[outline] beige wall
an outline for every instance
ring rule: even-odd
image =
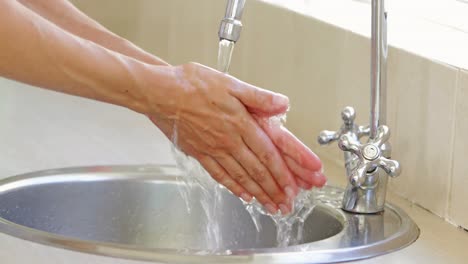
[[[254,1],[248,1],[243,21],[245,26],[241,39],[235,51],[231,73],[241,79],[266,88],[284,93],[290,97],[292,106],[288,118],[288,127],[308,145],[326,159],[341,162],[341,154],[336,145],[328,147],[318,147],[316,137],[321,129],[337,129],[340,125],[340,109],[347,105],[355,106],[358,113],[358,123],[368,124],[369,94],[369,39],[302,15]],[[390,183],[391,190],[435,213],[459,225],[468,227],[467,192],[463,191],[468,184],[468,165],[467,158],[468,140],[465,136],[468,130],[468,72],[423,58],[392,47],[389,55],[388,106],[389,124],[393,134],[394,158],[400,161],[403,167],[402,175]],[[214,66],[216,60],[218,23],[224,12],[224,1],[218,0],[168,0],[110,1],[75,0],[79,7],[115,31],[174,64],[195,61]]]

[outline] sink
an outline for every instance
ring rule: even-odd
[[[401,210],[395,206],[387,205],[384,214],[361,215],[346,213],[339,208],[339,196],[341,189],[328,186],[318,192],[317,198],[320,202],[305,221],[303,235],[299,245],[276,248],[276,227],[268,216],[260,216],[262,229],[258,232],[250,216],[239,199],[222,189],[220,197],[221,205],[215,216],[220,230],[215,235],[216,247],[213,251],[213,239],[207,239],[206,233],[210,228],[202,203],[193,202],[189,213],[180,191],[185,183],[180,179],[181,171],[172,166],[98,166],[49,170],[16,176],[0,181],[0,231],[8,235],[43,244],[87,253],[132,259],[174,263],[327,263],[367,258],[391,252],[409,245],[417,239],[419,230],[413,221]],[[199,200],[202,191],[194,187],[190,194],[190,199]]]

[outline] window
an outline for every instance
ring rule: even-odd
[[[419,18],[434,23],[464,32],[468,34],[468,0],[386,0],[385,3],[387,10],[391,16],[411,16],[415,18]],[[372,0],[350,0],[352,1],[370,4]]]

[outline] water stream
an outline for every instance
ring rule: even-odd
[[[258,217],[262,214],[270,216],[275,223],[277,234],[277,247],[284,247],[301,243],[304,223],[307,218],[313,210],[315,206],[314,191],[301,190],[300,192],[293,202],[292,212],[287,215],[284,215],[279,212],[273,216],[265,210],[262,205],[254,200],[249,203],[244,202],[246,209],[249,213],[259,233],[262,228]],[[227,74],[229,69],[232,56],[235,44],[232,41],[224,40],[219,41],[218,58],[218,70]],[[283,125],[286,120],[286,115],[284,115],[273,117],[269,119],[269,126],[278,126]],[[296,223],[298,227],[295,234],[293,234],[293,227]]]
[[[205,237],[199,239],[208,242],[208,248],[205,250],[212,251],[208,253],[213,253],[222,247],[220,241],[222,241],[222,233],[217,219],[219,211],[223,203],[223,199],[221,193],[223,187],[213,180],[206,170],[194,159],[186,155],[175,146],[172,149],[177,165],[183,172],[179,179],[185,184],[180,184],[178,190],[185,202],[187,211],[191,213],[193,202],[200,203],[202,209],[205,215],[206,223],[204,233]]]
[[[217,66],[219,71],[227,74],[229,71],[229,69],[233,52],[235,45],[235,43],[231,41],[222,39],[219,43],[218,54],[218,61]]]
[[[174,144],[173,153],[177,164],[183,173],[181,180],[185,183],[179,187],[179,191],[186,203],[187,211],[191,211],[191,203],[196,202],[200,203],[205,213],[207,222],[206,227],[205,234],[210,246],[209,250],[214,252],[221,248],[222,234],[217,219],[223,203],[221,192],[224,187],[220,186],[217,182],[213,180],[200,164],[194,159],[187,156],[177,148],[177,127],[175,126],[172,140]],[[268,215],[274,222],[276,227],[277,247],[283,247],[300,244],[302,241],[302,237],[304,222],[313,210],[316,204],[315,196],[317,193],[313,190],[309,191],[301,190],[293,202],[293,211],[287,215],[282,215],[280,211],[273,215],[269,213],[263,206],[254,199],[248,203],[243,201],[245,208],[249,213],[256,228],[259,234],[262,230],[260,215]],[[227,74],[235,44],[231,41],[221,40],[219,44],[218,61],[218,70]],[[269,125],[282,125],[285,120],[285,115],[274,117],[269,120]],[[194,187],[201,188],[201,195],[197,201],[192,201]],[[296,224],[298,228],[293,228]]]

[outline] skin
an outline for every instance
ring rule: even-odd
[[[34,12],[72,34],[94,42],[106,48],[149,64],[169,66],[169,64],[161,59],[139,48],[129,41],[113,33],[100,24],[83,13],[67,0],[17,0],[22,4]]]
[[[324,184],[326,180],[321,171],[320,159],[284,127],[270,124],[266,121],[269,117],[287,112],[289,102],[287,97],[245,83],[235,78],[195,63],[173,66],[137,47],[128,41],[114,34],[82,13],[66,0],[39,1],[35,0],[5,0],[0,2],[0,38],[0,76],[48,89],[119,105],[145,115],[169,138],[173,137],[176,127],[178,145],[183,151],[197,159],[216,181],[224,185],[233,193],[248,201],[255,196],[271,213],[280,209],[284,213],[291,211],[291,199],[298,193],[298,186],[307,189]]]

